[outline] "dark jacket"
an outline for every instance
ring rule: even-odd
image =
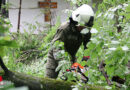
[[[82,41],[86,49],[86,45],[88,41],[89,42],[91,35],[91,33],[90,32],[85,35],[83,35],[79,32],[74,24],[69,22],[65,22],[67,23],[62,24],[58,29],[55,35],[54,34],[54,38],[53,38],[51,47],[48,53],[48,59],[46,64],[46,68],[45,72],[46,70],[45,76],[51,78],[57,78],[59,72],[60,71],[55,69],[58,67],[59,63],[60,60],[64,60],[64,56],[63,54],[61,58],[57,57],[58,55],[62,54],[61,51],[62,49],[59,49],[62,47],[58,47],[58,50],[56,46],[55,48],[55,42],[58,41],[62,42],[64,43],[64,47],[63,51],[64,50],[69,53],[71,57],[71,61],[72,63],[76,62],[76,54],[79,48],[82,43]]]
[[[68,52],[71,56],[71,60],[74,64],[75,60],[75,56],[79,48],[82,43],[82,41],[86,49],[86,44],[90,41],[91,35],[91,33],[90,32],[85,35],[83,35],[79,32],[81,31],[78,31],[76,27],[72,22],[72,24],[69,22],[65,22],[67,23],[62,24],[58,29],[55,35],[54,36],[53,40],[52,41],[53,43],[58,40],[64,42],[64,47],[66,52]]]

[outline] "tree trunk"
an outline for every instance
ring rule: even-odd
[[[76,85],[76,83],[68,81],[56,80],[57,79],[44,78],[36,77],[29,75],[21,73],[15,72],[10,71],[5,65],[1,57],[0,55],[0,65],[3,70],[4,71],[0,70],[0,76],[2,76],[4,80],[8,80],[13,82],[16,87],[24,86],[28,86],[29,90],[72,90],[72,85]],[[83,89],[87,90],[85,89],[90,90],[107,90],[104,87],[100,86],[93,86],[87,85],[83,86],[77,88],[82,88],[78,90],[85,90]]]
[[[24,73],[13,72],[9,70],[8,69],[5,65],[3,61],[1,55],[0,57],[0,64],[1,68],[5,71],[1,72],[0,71],[0,75],[2,75],[4,79],[5,80],[9,80],[13,82],[16,87],[23,86],[28,86],[29,88],[29,90],[70,90],[73,88],[70,86],[74,85],[74,83],[66,81],[57,80],[48,78],[43,78],[35,77],[30,75],[22,74]]]
[[[12,72],[10,71],[6,74],[3,73],[5,72],[0,72],[0,75],[2,75],[4,80],[9,80],[13,82],[16,87],[24,86],[28,86],[29,88],[29,90],[72,90],[72,87],[71,86],[75,84],[72,82],[65,81],[52,79],[48,78],[42,78],[36,77],[29,75],[27,75],[22,73]]]

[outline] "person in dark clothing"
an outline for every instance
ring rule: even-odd
[[[61,50],[63,50],[69,54],[71,58],[71,62],[72,64],[76,62],[76,54],[78,50],[82,43],[83,43],[84,47],[84,49],[88,48],[86,46],[88,42],[89,42],[91,37],[91,33],[90,30],[93,25],[94,17],[94,13],[92,9],[89,5],[84,4],[84,5],[81,6],[74,11],[72,13],[72,17],[69,18],[69,22],[66,22],[59,27],[52,41],[52,45],[51,48],[48,53],[48,58],[46,66],[46,75],[44,76],[51,78],[57,78],[59,71],[56,71],[56,69],[60,60],[62,59],[58,57],[56,56],[60,54]],[[56,40],[57,41],[65,43],[64,44],[64,49],[60,47],[57,48],[55,45]]]

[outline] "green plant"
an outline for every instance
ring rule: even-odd
[[[122,89],[128,89],[130,85],[130,78],[129,80],[130,75],[129,74],[130,72],[127,65],[130,59],[130,55],[129,57],[130,51],[130,41],[130,16],[129,14],[130,10],[130,2],[127,0],[103,0],[103,2],[102,3],[98,5],[98,9],[96,12],[95,16],[95,20],[94,25],[91,31],[92,32],[92,36],[91,40],[88,44],[88,49],[84,51],[83,48],[83,46],[81,46],[77,54],[78,59],[78,62],[82,62],[80,61],[83,56],[83,55],[92,57],[91,58],[87,63],[85,62],[80,63],[83,65],[87,64],[89,66],[89,70],[85,73],[88,77],[89,75],[89,84],[106,85],[107,85],[105,78],[99,70],[99,65],[101,62],[101,61],[105,60],[105,65],[106,63],[105,70],[111,81],[112,77],[117,75],[123,79],[124,79],[127,81],[123,84]],[[75,2],[74,4],[80,5],[81,4],[88,3],[88,0],[71,0],[72,2],[74,1]],[[116,89],[115,86],[115,82],[113,82],[113,86],[110,86],[111,89]]]
[[[92,36],[91,40],[88,44],[88,49],[84,51],[83,48],[83,44],[79,49],[77,55],[76,54],[78,62],[82,64],[82,65],[86,65],[87,64],[89,68],[90,69],[85,72],[85,75],[89,77],[89,81],[88,84],[93,85],[102,85],[106,87],[106,89],[116,89],[116,84],[114,81],[112,86],[108,86],[105,78],[99,70],[99,66],[102,60],[104,60],[106,65],[105,68],[104,68],[111,81],[112,77],[117,75],[122,78],[126,80],[124,84],[123,83],[121,89],[129,89],[130,83],[130,77],[129,72],[130,72],[127,66],[128,63],[130,59],[129,53],[130,54],[130,23],[130,14],[129,16],[130,8],[130,2],[127,0],[103,0],[103,2],[102,3],[98,5],[98,9],[96,13],[95,14],[95,22],[93,27],[91,31],[92,32]],[[0,55],[3,56],[6,54],[9,56],[5,57],[7,61],[6,64],[11,70],[15,70],[17,71],[35,75],[43,76],[44,72],[44,63],[46,62],[47,58],[47,53],[50,47],[51,41],[60,23],[59,19],[57,20],[57,24],[49,30],[37,35],[33,35],[33,33],[25,31],[23,34],[18,34],[20,35],[16,37],[16,40],[19,45],[18,49],[9,50],[6,48],[12,46],[16,47],[16,43],[12,40],[8,31],[10,24],[10,23],[5,21],[7,20],[1,17],[0,20]],[[62,52],[57,56],[61,57],[61,53],[65,55],[66,55],[66,60],[61,61],[60,64],[57,69],[58,70],[64,71],[70,67],[70,63],[68,63],[68,54],[64,52]],[[30,62],[29,66],[25,64],[20,62],[15,65],[15,59],[22,59]],[[70,1],[75,1],[75,4],[79,5],[81,4],[88,3],[89,0],[72,0]],[[87,62],[81,62],[82,57],[84,56],[82,55],[89,56],[90,56],[90,60]],[[36,29],[38,25],[28,24],[27,24],[29,28],[28,29],[32,31]],[[72,79],[73,75],[68,75],[70,81]],[[32,59],[39,60],[37,61],[32,61]],[[62,44],[58,44],[56,45],[60,45]],[[93,7],[95,6],[94,4]]]
[[[15,71],[26,73],[31,75],[42,76],[44,75],[44,71],[45,65],[44,65],[47,59],[47,53],[49,49],[51,40],[56,31],[57,28],[60,22],[59,23],[59,18],[56,26],[53,27],[49,30],[40,31],[40,29],[41,25],[37,22],[35,24],[25,23],[25,26],[28,27],[28,30],[24,30],[24,33],[18,33],[20,34],[15,33],[11,33],[11,34],[16,41],[18,45],[18,47],[17,48],[9,49],[8,53],[6,57],[4,57],[5,62],[9,69]],[[35,31],[36,29],[39,30],[40,33],[35,34]]]
[[[1,16],[0,17],[0,56],[4,56],[5,54],[5,49],[6,51],[8,47],[16,47],[17,45],[15,41],[11,39],[11,37],[9,33],[9,29],[11,26],[11,25],[8,19],[6,19]]]
[[[11,39],[11,37],[9,33],[9,29],[11,26],[11,25],[8,19],[6,19],[0,16],[0,57],[2,58],[7,54],[9,50],[8,49],[12,47],[16,47],[17,45],[15,41]],[[14,87],[13,83],[12,83],[9,81],[4,81],[4,80],[0,82],[0,86],[1,90],[6,90],[11,88]]]
[[[125,83],[123,88],[128,88],[128,87],[130,83],[128,83],[129,81],[129,74],[128,76],[129,71],[127,65],[130,58],[129,55],[130,54],[129,49],[130,48],[129,43],[130,39],[129,37],[130,33],[129,29],[130,23],[128,14],[130,11],[130,9],[128,10],[130,2],[123,3],[126,1],[124,0],[116,0],[112,2],[109,2],[109,0],[105,0],[100,6],[99,4],[99,9],[96,14],[96,17],[93,29],[97,30],[99,32],[93,33],[91,41],[88,45],[88,49],[84,51],[85,56],[86,55],[88,55],[91,57],[91,61],[90,59],[87,64],[90,68],[88,72],[85,74],[90,76],[90,80],[89,83],[94,84],[106,84],[105,78],[103,76],[100,72],[98,68],[101,61],[104,60],[105,60],[106,67],[105,65],[105,71],[106,71],[109,77],[110,80],[112,77],[117,75],[124,79],[126,79],[126,83]],[[106,8],[106,4],[108,4],[111,6],[107,7]],[[82,50],[83,51],[82,49],[79,55],[82,54]],[[121,30],[119,30],[119,27],[121,27]],[[119,1],[118,3],[116,2]]]

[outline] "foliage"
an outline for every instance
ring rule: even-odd
[[[130,11],[130,5],[129,7],[130,2],[128,2],[125,0],[116,0],[112,1],[108,0],[104,0],[103,3],[98,6],[98,10],[96,14],[95,22],[93,28],[94,29],[95,29],[99,32],[93,33],[91,41],[88,45],[88,49],[84,51],[84,53],[86,56],[90,56],[91,58],[87,63],[90,69],[86,73],[89,77],[90,78],[89,83],[94,84],[106,84],[105,79],[98,69],[99,65],[102,60],[105,60],[105,65],[106,63],[105,70],[106,70],[108,75],[110,80],[112,77],[117,75],[126,80],[126,82],[124,86],[123,84],[123,88],[128,88],[129,84],[130,86],[129,72],[130,72],[127,66],[128,62],[130,58],[129,54],[130,54],[129,50],[130,46],[129,47],[130,41],[129,35],[130,37],[130,23],[129,19],[130,19],[128,15]],[[83,50],[79,50],[79,53],[77,57],[80,57],[79,60]],[[121,27],[121,31],[119,31],[119,26]],[[113,87],[114,89],[114,86]]]
[[[9,20],[4,18],[1,16],[0,17],[0,56],[4,56],[5,54],[5,49],[8,47],[13,47],[17,46],[14,40],[12,40],[9,34],[9,31],[8,31],[11,26]]]
[[[56,32],[56,31],[60,24],[60,18],[58,16],[56,24],[54,25],[56,26],[51,27],[50,30],[48,30],[46,37],[43,39],[44,43],[42,43],[39,49],[44,51],[43,52],[42,54],[44,55],[44,61],[48,60],[47,59],[47,54],[49,50],[51,43],[51,41],[53,37]]]
[[[24,33],[18,33],[20,34],[15,33],[11,33],[11,34],[16,41],[18,45],[18,47],[17,48],[9,49],[9,50],[6,57],[4,57],[5,62],[9,69],[15,71],[21,72],[24,73],[28,73],[26,74],[37,76],[37,75],[43,77],[44,73],[45,65],[45,63],[47,59],[47,53],[50,47],[50,42],[52,38],[55,33],[58,26],[60,23],[58,18],[58,24],[57,22],[56,26],[52,27],[51,30],[48,30],[40,31],[40,27],[42,27],[42,25],[37,22],[34,24],[29,23],[25,23],[25,27],[28,27],[28,30],[24,30]],[[39,32],[40,33],[35,34],[35,32],[36,28]]]
[[[15,87],[14,86],[12,82],[8,81],[7,81],[3,80],[5,81],[0,82],[0,86],[1,90],[7,90],[11,88],[11,89]]]
[[[0,57],[4,57],[7,53],[9,48],[13,47],[17,47],[17,45],[15,41],[16,40],[12,40],[10,34],[9,33],[9,29],[11,26],[10,21],[9,20],[4,18],[5,17],[0,16]],[[6,90],[14,87],[13,83],[9,81],[4,81],[6,80],[0,82],[0,86],[1,90]]]
[[[105,78],[99,70],[99,65],[103,59],[104,61],[105,59],[105,65],[106,63],[105,70],[108,75],[110,80],[111,80],[113,76],[118,76],[126,80],[125,84],[123,86],[122,84],[122,89],[128,89],[130,85],[130,76],[129,74],[130,72],[127,65],[130,59],[130,55],[129,57],[130,52],[129,48],[130,48],[130,24],[130,2],[127,0],[103,0],[103,2],[102,3],[98,5],[98,9],[95,15],[95,20],[94,25],[91,31],[92,35],[91,42],[89,42],[88,47],[88,49],[84,51],[83,48],[83,46],[81,46],[77,54],[78,60],[78,62],[82,64],[83,65],[87,64],[89,66],[89,70],[85,73],[88,77],[89,75],[89,84],[106,85],[107,85]],[[68,0],[73,2],[73,4],[80,5],[86,3],[88,3],[89,0]],[[81,60],[84,55],[86,56],[90,56],[91,57],[89,61],[87,62],[81,62]],[[114,85],[110,87],[105,87],[108,88],[115,89],[115,84],[113,81]],[[93,7],[95,6],[94,4]]]
[[[106,80],[102,74],[99,70],[99,64],[100,64],[102,60],[104,60],[106,65],[105,67],[105,71],[106,71],[109,77],[110,80],[112,77],[117,75],[126,80],[125,84],[122,85],[122,89],[128,89],[130,85],[130,76],[129,74],[130,72],[127,66],[127,65],[130,61],[130,55],[129,57],[130,51],[130,19],[130,2],[127,0],[103,0],[103,2],[96,7],[95,6],[95,4],[93,4],[93,8],[97,8],[99,8],[98,9],[95,14],[95,22],[93,27],[91,31],[92,32],[92,36],[91,40],[88,44],[88,49],[84,51],[82,46],[80,47],[78,52],[76,56],[79,63],[83,65],[86,65],[90,68],[86,71],[85,75],[89,77],[89,80],[88,84],[93,85],[101,85],[105,86],[106,89],[115,89],[115,82],[113,82],[113,86],[107,86]],[[8,31],[11,25],[10,24],[7,19],[0,17],[0,56],[6,55],[5,50],[7,53],[7,57],[5,57],[6,64],[11,70],[15,70],[19,72],[26,72],[27,74],[31,74],[41,76],[43,76],[44,72],[45,63],[47,59],[47,53],[49,50],[51,43],[51,41],[53,37],[56,32],[56,30],[60,24],[60,21],[58,17],[57,24],[49,30],[41,32],[41,34],[34,35],[33,32],[38,26],[39,25],[27,24],[29,32],[26,32],[26,31],[22,34],[16,35],[18,34],[11,34],[17,42],[18,44],[17,46],[16,42],[10,37],[10,35]],[[66,60],[70,58],[69,57],[67,53],[62,51],[58,54],[58,58],[62,57],[62,55],[65,55],[65,59],[58,64],[61,64],[57,67],[57,71],[61,69],[61,73],[60,73],[59,77],[62,76],[62,72],[63,72],[70,67],[70,63]],[[72,1],[73,4],[82,5],[80,4],[88,3],[91,1],[89,0],[66,0],[68,1]],[[86,56],[90,56],[91,57],[89,61],[87,62],[81,62],[81,60],[84,55]],[[67,75],[70,81],[75,80],[74,76],[75,75],[71,73]],[[31,63],[27,65],[23,63],[20,62],[23,61],[28,61]],[[13,47],[11,46],[16,47],[16,46],[19,48],[11,49],[7,49],[7,47]],[[56,46],[60,46],[59,42],[57,42]],[[13,63],[16,63],[17,60],[17,65]],[[78,85],[80,82],[77,81]]]
[[[129,56],[129,47],[130,49],[129,43],[130,39],[129,37],[130,33],[129,30],[130,22],[128,18],[125,18],[121,20],[122,16],[127,17],[125,13],[128,13],[127,9],[125,8],[125,4],[121,6],[119,5],[118,5],[114,7],[110,8],[109,9],[105,14],[100,16],[101,17],[97,17],[96,22],[94,26],[100,33],[96,33],[98,34],[94,35],[94,39],[92,38],[93,39],[92,42],[89,43],[88,47],[91,47],[84,53],[88,54],[88,53],[90,54],[91,52],[91,56],[92,64],[95,60],[96,61],[95,64],[98,68],[98,66],[101,60],[105,60],[106,65],[105,68],[110,78],[113,76],[117,75],[127,80],[129,80],[129,78],[126,78],[126,75],[129,73],[128,68],[126,65],[127,64],[130,57]],[[119,33],[118,28],[118,26],[121,26],[122,28],[122,29]],[[118,16],[118,20],[112,20],[116,18],[116,16]],[[94,47],[96,43],[96,47],[93,49],[94,48],[90,48],[94,45]],[[93,52],[91,51],[95,49],[95,51],[96,52]],[[100,21],[100,25],[98,24]],[[128,86],[130,85],[125,84]],[[102,20],[102,25],[101,23]]]

